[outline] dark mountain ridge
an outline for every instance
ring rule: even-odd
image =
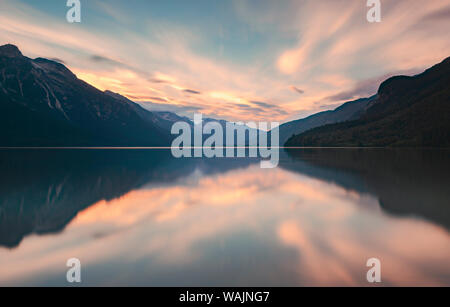
[[[319,127],[292,137],[287,141],[286,146],[352,146],[367,147],[371,146],[378,147],[392,146],[425,147],[450,147],[450,58],[447,59],[422,73],[413,77],[403,76],[392,77],[381,84],[378,93],[370,107],[356,120]]]
[[[120,99],[98,89],[79,79],[67,68],[63,64],[42,58],[32,59],[24,56],[16,46],[10,45],[0,46],[0,146],[153,146],[170,144],[170,134],[154,123],[160,119],[156,115],[133,102]]]

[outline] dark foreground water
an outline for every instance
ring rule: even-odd
[[[172,159],[169,151],[159,150],[0,150],[0,285],[66,285],[67,258],[79,258],[82,267],[82,285],[229,286],[366,285],[367,259],[374,257],[381,259],[382,285],[450,285],[450,152],[445,150],[409,150],[306,149],[283,153],[277,169],[260,169],[259,161],[248,159]]]

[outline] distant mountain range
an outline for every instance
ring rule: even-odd
[[[369,98],[363,98],[345,103],[336,109],[331,111],[320,112],[305,118],[289,122],[279,126],[280,138],[280,144],[285,144],[287,140],[296,134],[299,134],[317,127],[357,119],[364,113],[376,96]]]
[[[356,119],[334,124],[322,126],[302,133],[300,131],[286,142],[286,146],[341,146],[346,147],[350,146],[365,147],[371,146],[382,147],[392,146],[427,147],[450,147],[450,58],[447,59],[422,73],[413,77],[401,76],[392,77],[381,84],[377,94],[364,112]]]
[[[193,127],[191,119],[170,112],[152,112],[121,95],[110,91],[101,91],[79,79],[65,66],[57,62],[41,58],[31,59],[23,55],[15,45],[0,45],[0,146],[22,147],[27,146],[131,146],[170,146],[174,136],[169,133],[174,122],[185,121]],[[415,77],[400,76],[389,79],[381,85],[377,95],[348,102],[334,110],[317,113],[306,118],[289,122],[280,126],[280,145],[293,146],[450,146],[450,58]],[[203,118],[203,124],[214,120],[209,118]],[[225,128],[227,122],[221,119],[219,123]],[[247,135],[246,144],[250,143]]]

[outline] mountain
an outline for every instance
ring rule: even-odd
[[[150,113],[144,110],[144,113],[141,107],[127,98],[117,93],[109,91],[105,91],[106,94],[124,102],[134,106],[139,114],[145,118],[151,113],[152,117],[148,119],[161,129],[170,133],[172,126],[177,122],[185,122],[189,124],[191,128],[192,137],[191,138],[191,144],[194,145],[194,128],[195,126],[193,120],[189,118],[184,116],[180,116],[172,112],[164,111],[158,111]],[[226,145],[226,127],[228,122],[225,120],[215,119],[206,117],[202,117],[202,125],[203,127],[207,124],[212,122],[219,123],[222,128],[223,132],[223,144]],[[246,133],[245,146],[249,146],[249,133]],[[211,136],[208,134],[204,134],[202,138],[203,142]],[[178,135],[169,135],[170,141],[172,141],[179,136]],[[251,128],[247,127],[250,131],[256,132],[256,135],[258,135],[259,131]],[[237,134],[235,131],[235,138],[237,138]]]
[[[422,73],[413,77],[401,76],[393,77],[382,83],[374,100],[360,118],[356,120],[319,127],[292,137],[287,141],[286,146],[360,146],[364,147],[373,146],[379,147],[392,146],[403,146],[446,147],[450,146],[450,58],[447,59]]]
[[[104,93],[110,96],[127,104],[137,112],[143,119],[148,121],[155,125],[161,130],[170,133],[172,125],[176,122],[180,121],[184,121],[190,123],[192,122],[189,118],[180,116],[174,113],[165,111],[161,111],[151,112],[138,104],[119,94],[108,90],[107,89]],[[173,136],[169,136],[169,140],[173,138]]]
[[[329,124],[343,122],[359,118],[360,116],[370,104],[373,101],[374,97],[369,98],[364,98],[348,102],[333,110],[317,113],[306,118],[289,122],[279,126],[280,140],[280,144],[285,144],[288,139],[294,135],[302,133],[311,129]]]
[[[171,131],[172,125],[177,122],[182,121],[186,122],[192,125],[193,124],[192,120],[187,117],[177,115],[176,113],[165,111],[158,111],[153,113],[159,117],[158,124],[159,126],[168,131]]]
[[[31,59],[23,55],[15,45],[8,45],[0,46],[0,146],[163,146],[170,144],[170,133],[158,124],[161,120],[158,116],[127,99],[123,99],[110,92],[103,92],[79,79],[68,69],[62,64],[42,58]]]

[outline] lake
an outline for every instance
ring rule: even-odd
[[[366,279],[368,258],[378,258],[381,262],[382,286],[415,286],[450,285],[450,151],[425,149],[299,149],[281,152],[279,167],[272,169],[261,169],[258,159],[173,159],[169,150],[121,149],[49,149],[23,150],[0,150],[0,286],[66,286],[67,259],[78,258],[81,263],[81,286],[370,286]]]

